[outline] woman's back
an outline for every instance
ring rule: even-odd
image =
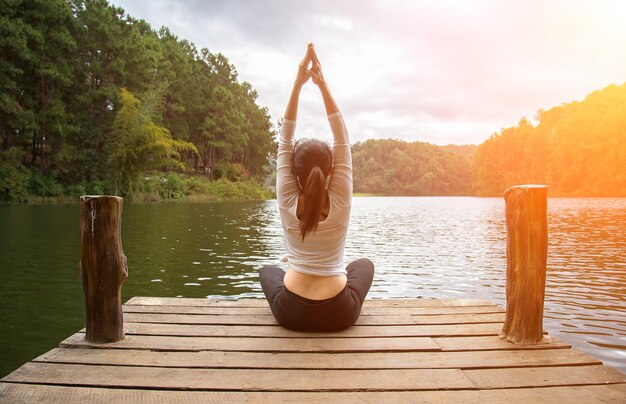
[[[349,222],[352,198],[352,171],[351,154],[347,131],[341,113],[334,113],[328,117],[334,139],[332,173],[327,189],[329,204],[328,216],[319,222],[315,231],[309,232],[303,240],[301,236],[301,224],[297,213],[300,190],[299,181],[296,177],[293,165],[294,157],[293,135],[295,131],[296,123],[290,120],[283,121],[279,143],[277,163],[277,183],[276,188],[281,220],[285,236],[286,254],[289,269],[308,275],[331,276],[345,275],[346,271],[343,265],[343,255]]]
[[[278,146],[276,192],[285,239],[287,271],[275,266],[264,266],[260,271],[261,285],[275,317],[280,324],[291,329],[329,331],[342,329],[351,326],[358,318],[362,304],[372,282],[374,267],[370,260],[364,259],[354,261],[344,268],[343,257],[349,222],[352,198],[352,165],[348,134],[343,119],[323,78],[318,60],[311,43],[300,66],[285,113]],[[301,88],[311,76],[321,92],[334,139],[332,153],[328,146],[316,140],[305,141],[294,148],[293,136],[295,131],[298,101]],[[314,67],[309,71],[308,65],[312,62]]]

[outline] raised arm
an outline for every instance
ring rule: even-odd
[[[332,174],[329,186],[329,191],[333,192],[340,201],[346,206],[351,206],[352,186],[352,165],[351,152],[348,133],[343,118],[335,101],[331,94],[326,81],[323,76],[319,60],[312,45],[310,45],[312,52],[313,64],[310,75],[312,80],[319,88],[322,95],[325,107],[334,139],[333,146],[333,165]]]
[[[309,49],[312,55],[312,61],[313,63],[310,75],[314,84],[316,84],[320,90],[323,98],[324,104],[326,111],[329,116],[340,111],[331,93],[323,76],[320,63],[316,53],[314,49],[313,44],[309,44]]]
[[[308,46],[305,56],[299,66],[292,90],[286,109],[279,137],[277,159],[277,167],[276,190],[279,207],[283,208],[287,208],[294,203],[298,195],[299,188],[294,174],[292,169],[293,141],[293,137],[295,130],[299,97],[302,86],[306,83],[310,77],[310,72],[307,68],[312,61],[312,47]]]
[[[305,55],[299,66],[290,97],[285,112],[284,119],[296,122],[299,98],[302,87],[311,76],[311,71],[307,69],[310,62],[313,62],[313,49],[312,44],[309,44]]]

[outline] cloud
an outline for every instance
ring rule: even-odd
[[[249,82],[258,90],[260,103],[267,106],[274,121],[282,116],[296,69],[309,41],[315,42],[327,78],[345,117],[353,141],[384,137],[427,141],[438,144],[457,143],[479,143],[503,127],[516,124],[522,116],[532,117],[537,110],[581,98],[595,89],[625,81],[626,57],[620,50],[626,42],[626,6],[618,1],[529,1],[509,2],[487,1],[331,1],[211,1],[125,0],[115,2],[136,18],[144,18],[154,26],[167,25],[174,33],[214,52],[223,52],[237,68],[241,79]],[[320,98],[312,84],[302,92],[297,132],[307,136],[323,136],[329,132]]]

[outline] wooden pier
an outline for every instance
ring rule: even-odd
[[[193,402],[288,401],[311,402],[524,402],[626,402],[626,375],[556,339],[546,336],[541,344],[516,346],[499,338],[505,316],[503,308],[485,300],[468,299],[450,300],[411,299],[391,300],[367,300],[357,325],[339,333],[305,333],[289,331],[277,325],[264,298],[240,300],[136,297],[123,304],[125,340],[102,344],[86,342],[83,330],[62,341],[59,346],[27,363],[0,381],[0,402]]]

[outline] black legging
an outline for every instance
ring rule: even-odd
[[[301,331],[335,331],[344,329],[353,325],[358,319],[363,302],[371,285],[374,273],[374,265],[369,259],[364,258],[351,262],[347,267],[347,285],[339,294],[331,298],[322,300],[313,300],[302,297],[288,290],[284,285],[285,272],[281,268],[274,266],[265,266],[260,269],[260,282],[273,314],[279,324],[289,329]]]

